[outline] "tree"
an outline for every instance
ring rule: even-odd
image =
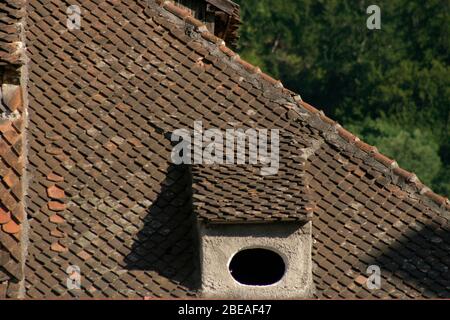
[[[406,168],[413,168],[416,173],[420,173],[420,178],[426,185],[431,185],[436,177],[440,172],[442,165],[439,153],[440,147],[438,143],[434,141],[432,131],[415,128],[411,130],[388,120],[380,118],[376,120],[366,120],[362,125],[354,124],[349,126],[349,129],[361,136],[364,136],[367,143],[378,146],[380,152],[392,156],[401,155],[401,158],[397,160],[400,166]]]
[[[450,139],[450,71],[449,60],[450,0],[384,0],[377,3],[381,10],[381,30],[369,30],[366,26],[366,8],[373,3],[368,1],[342,0],[240,0],[243,20],[239,50],[241,55],[274,76],[281,79],[286,87],[300,93],[305,100],[320,108],[347,127],[351,127],[360,134],[362,139],[370,140],[389,156],[396,158],[406,169],[413,171],[437,191],[450,195],[450,165],[449,152],[442,151]],[[395,148],[389,138],[400,144],[406,142],[417,149],[417,155],[407,148]]]

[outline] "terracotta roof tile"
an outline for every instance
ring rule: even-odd
[[[56,199],[63,199],[65,198],[65,194],[64,190],[54,185],[47,187],[47,194],[49,198]]]
[[[47,179],[54,182],[62,182],[64,181],[64,177],[63,177],[52,172],[47,175]]]
[[[56,201],[49,201],[48,204],[48,208],[53,211],[64,211],[66,209],[66,205],[63,203]]]
[[[67,235],[63,232],[59,230],[55,229],[53,230],[52,230],[50,234],[52,234],[50,235],[56,238],[65,238],[66,236]],[[63,219],[61,223],[65,222],[64,221]],[[54,222],[53,220],[52,222]]]
[[[64,217],[63,219],[60,215],[56,214],[54,214],[49,217],[49,221],[56,224],[61,224],[65,222]]]
[[[11,220],[11,216],[10,212],[3,208],[0,208],[0,224],[4,224],[10,221]]]
[[[8,220],[10,221],[2,225],[2,230],[7,233],[14,234],[18,233],[20,230],[20,225],[13,220]]]
[[[51,250],[59,253],[66,252],[67,250],[67,248],[59,243],[60,242],[55,242],[51,244]]]

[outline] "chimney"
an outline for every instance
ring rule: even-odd
[[[236,46],[238,38],[238,31],[240,24],[240,6],[229,0],[174,0],[181,7],[189,10],[193,16],[204,23],[211,33],[224,40],[227,44],[229,46],[233,48]]]

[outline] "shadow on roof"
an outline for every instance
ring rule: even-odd
[[[134,243],[131,252],[125,259],[127,269],[153,272],[184,288],[189,291],[197,291],[200,277],[198,263],[198,254],[194,218],[192,214],[192,186],[190,169],[186,166],[177,166],[172,164],[168,167],[165,179],[161,186],[159,195],[148,210],[148,214],[144,219],[144,227],[140,230]]]
[[[422,226],[421,230],[410,229],[395,241],[381,249],[382,253],[374,258],[370,261],[370,265],[378,265],[381,269],[382,281],[381,286],[384,291],[383,282],[389,286],[389,281],[385,282],[388,278],[396,278],[395,283],[397,287],[400,279],[405,284],[402,288],[396,287],[397,290],[415,291],[420,290],[424,297],[433,298],[450,298],[450,230],[442,228],[434,228],[428,225],[417,224]]]

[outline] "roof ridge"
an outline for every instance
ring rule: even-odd
[[[165,0],[154,0],[158,5],[172,14],[180,18],[187,23],[193,26],[202,38],[218,46],[219,50],[240,66],[250,73],[259,75],[262,79],[268,82],[278,89],[282,90],[284,94],[290,95],[296,102],[299,107],[301,107],[311,114],[318,115],[319,119],[324,122],[330,127],[334,128],[339,136],[349,143],[370,156],[379,163],[391,170],[396,175],[402,178],[409,183],[413,184],[421,195],[424,195],[442,208],[450,209],[450,199],[434,192],[427,186],[421,182],[415,173],[406,170],[400,167],[396,161],[379,152],[377,148],[368,144],[361,140],[355,135],[344,128],[335,121],[325,115],[324,112],[303,101],[299,95],[284,87],[281,81],[276,79],[265,73],[258,67],[243,59],[236,53],[226,45],[225,41],[211,33],[203,22],[193,17],[189,11],[178,6],[173,1]]]

